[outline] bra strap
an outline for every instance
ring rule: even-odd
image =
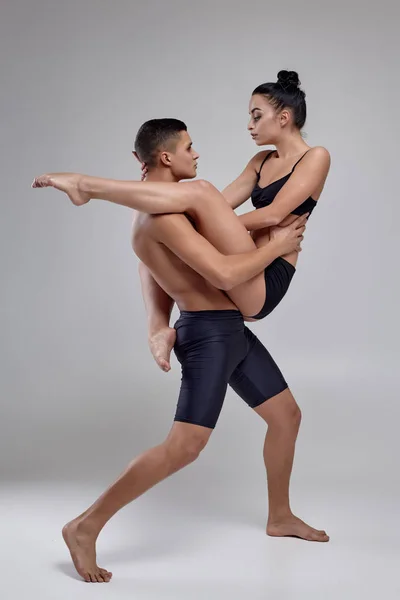
[[[270,157],[274,152],[276,152],[277,151],[273,150],[269,152],[264,159],[261,164],[258,172],[257,173],[258,180],[260,178],[261,170],[264,164]]]
[[[305,152],[295,164],[292,169],[292,173],[295,169],[295,168],[297,165],[304,157],[311,149],[311,147],[309,150]]]

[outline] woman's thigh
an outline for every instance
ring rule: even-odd
[[[204,197],[197,202],[192,212],[194,218],[197,231],[202,235],[222,253],[227,255],[244,253],[253,251],[257,248],[251,236],[235,213],[218,190],[210,188],[204,193]],[[265,283],[264,272],[260,274],[226,293],[235,304],[243,315],[250,315],[257,314],[261,309],[265,301]]]

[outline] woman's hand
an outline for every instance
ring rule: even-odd
[[[141,177],[141,181],[145,181],[148,171],[148,169],[146,163],[142,162],[141,165],[141,169],[142,173]]]

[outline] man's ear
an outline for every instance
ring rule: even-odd
[[[142,162],[139,157],[137,153],[135,152],[137,151],[132,151],[132,153],[138,161],[138,162],[142,164]]]
[[[170,154],[167,152],[162,152],[159,157],[162,164],[168,167],[171,165],[171,161]]]

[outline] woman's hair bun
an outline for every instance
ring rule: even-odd
[[[297,72],[294,71],[280,70],[277,76],[278,80],[278,83],[282,85],[284,87],[292,86],[299,87],[301,82],[300,83],[299,77]]]

